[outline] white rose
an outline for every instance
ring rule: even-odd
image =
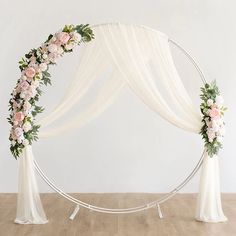
[[[66,45],[65,46],[66,50],[72,50],[75,46],[77,44],[70,42],[72,43],[70,43]]]
[[[23,136],[22,136],[18,138],[17,141],[20,145],[23,141],[24,139],[24,137]]]
[[[39,66],[40,70],[42,71],[46,71],[47,69],[47,64],[45,63],[41,63]]]
[[[25,81],[26,79],[27,81],[27,77],[24,75],[22,75],[21,78],[21,80]]]
[[[26,139],[24,139],[23,144],[25,146],[29,145],[29,141]]]
[[[23,128],[24,131],[27,132],[30,130],[31,130],[32,126],[31,127],[30,121],[29,123],[28,121],[24,123]]]
[[[210,106],[214,105],[213,104],[213,100],[212,99],[208,99],[207,101],[207,105]]]
[[[79,33],[75,32],[73,32],[72,35],[73,40],[77,42],[79,42],[81,39],[81,35]]]
[[[25,98],[25,93],[21,92],[20,96],[21,98]]]
[[[224,102],[224,101],[223,97],[219,95],[220,96],[216,96],[215,102],[217,106],[222,106]]]
[[[43,59],[47,59],[48,57],[49,56],[45,53],[42,55]]]
[[[59,46],[57,52],[58,54],[62,54],[64,52],[63,48]]]
[[[55,44],[50,44],[48,47],[48,51],[52,53],[56,53],[58,49],[58,46]]]
[[[32,85],[35,89],[36,88],[40,85],[40,82],[37,80],[33,81],[32,80]]]
[[[11,142],[12,146],[15,146],[16,143],[13,139]]]

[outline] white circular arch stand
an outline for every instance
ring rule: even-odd
[[[76,204],[76,208],[70,217],[71,220],[73,220],[79,210],[80,206],[96,212],[115,214],[128,213],[132,213],[141,211],[146,210],[150,208],[157,207],[158,213],[160,218],[163,217],[161,212],[160,205],[175,195],[189,182],[198,171],[202,165],[204,156],[205,150],[204,150],[198,162],[190,174],[176,187],[171,191],[160,198],[156,200],[143,205],[131,208],[118,209],[112,208],[105,208],[92,205],[75,198],[65,192],[59,188],[50,180],[39,166],[36,160],[34,160],[34,166],[38,173],[42,178],[52,189],[63,197],[72,202]],[[199,66],[189,53],[176,42],[172,39],[169,39],[170,44],[171,43],[184,53],[188,59],[193,65],[199,74],[204,85],[206,82],[205,76]],[[138,26],[145,28],[148,30],[156,31],[153,29],[149,28],[145,26]],[[95,25],[90,28],[96,27],[101,25]],[[118,23],[113,23],[116,24]]]

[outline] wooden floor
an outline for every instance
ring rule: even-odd
[[[43,225],[19,225],[13,223],[15,215],[16,205],[16,194],[0,194],[0,236],[80,236],[159,236],[236,236],[236,194],[225,194],[222,196],[223,200],[223,207],[225,213],[230,220],[225,223],[202,223],[194,221],[194,214],[196,202],[196,195],[192,194],[180,194],[165,203],[161,206],[164,217],[163,219],[159,219],[156,208],[137,213],[118,215],[114,215],[91,212],[82,208],[79,213],[73,221],[69,220],[69,216],[74,209],[74,205],[56,194],[42,194],[42,199],[45,210],[50,223]],[[75,196],[92,204],[107,207],[130,207],[145,203],[156,199],[161,195],[153,194],[122,193],[120,194],[72,194]]]

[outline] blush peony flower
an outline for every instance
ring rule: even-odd
[[[64,32],[61,32],[57,34],[58,41],[59,39],[62,44],[66,44],[69,40],[70,39],[70,35],[68,33]]]
[[[17,139],[21,137],[23,135],[23,131],[22,128],[18,127],[14,130],[14,133],[17,138]]]
[[[216,119],[220,117],[220,113],[219,109],[218,109],[214,107],[209,110],[209,114],[211,118]]]
[[[17,112],[16,114],[15,112],[14,119],[15,121],[19,122],[24,120],[24,116],[22,112]]]
[[[32,67],[28,67],[27,69],[26,67],[25,74],[28,78],[33,78],[35,76],[35,72],[36,73],[34,68]]]
[[[58,49],[58,46],[55,44],[50,44],[48,47],[48,51],[51,53],[56,53]]]

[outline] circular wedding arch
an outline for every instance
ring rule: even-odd
[[[69,194],[66,193],[58,187],[51,181],[40,167],[36,160],[34,160],[34,166],[36,170],[42,179],[56,192],[66,199],[74,203],[78,206],[81,206],[90,210],[103,213],[117,214],[126,213],[132,213],[142,211],[150,208],[157,207],[159,212],[159,205],[171,198],[179,192],[194,176],[198,171],[202,165],[205,152],[204,150],[199,160],[189,175],[176,187],[168,193],[162,197],[156,200],[140,206],[129,208],[117,208],[119,209],[111,208],[107,208],[95,206],[75,198]],[[206,80],[204,74],[199,66],[190,54],[181,46],[174,40],[169,38],[168,41],[180,50],[187,58],[197,71],[203,84],[206,84]],[[134,26],[145,28],[143,29],[159,32],[156,30],[145,26],[139,25]],[[91,26],[92,29],[102,25],[106,25],[110,23],[106,23],[104,24],[100,24]]]

